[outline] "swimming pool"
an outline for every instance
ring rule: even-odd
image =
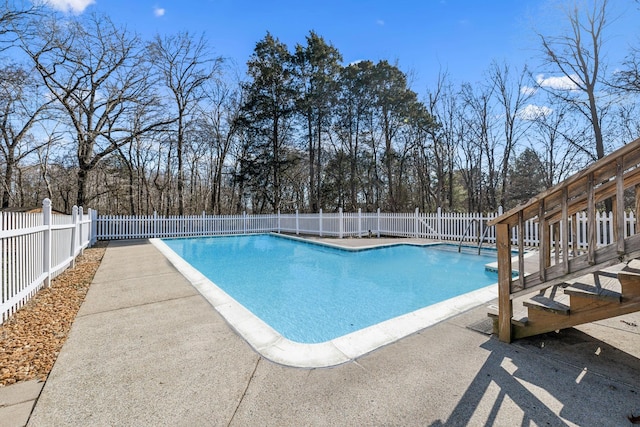
[[[380,248],[355,251],[297,241],[273,235],[253,235],[188,239],[172,239],[154,242],[209,300],[236,330],[258,351],[270,346],[271,360],[291,365],[290,356],[285,354],[294,347],[294,366],[328,366],[351,359],[466,309],[496,297],[495,287],[488,285],[497,281],[496,273],[485,270],[484,264],[494,261],[495,257],[472,256],[439,250],[434,246],[394,245]],[[318,353],[310,359],[323,359],[322,363],[299,360],[302,353]],[[321,355],[328,350],[332,355],[327,359]],[[439,270],[446,265],[454,267],[447,270]]]

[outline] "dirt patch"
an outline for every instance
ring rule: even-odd
[[[75,267],[68,269],[54,279],[50,287],[43,289],[0,327],[0,387],[32,379],[46,380],[61,349],[66,340],[68,333],[106,250],[107,242],[98,242],[94,247],[85,249],[84,253],[77,258]]]

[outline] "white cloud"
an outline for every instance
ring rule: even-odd
[[[541,106],[530,104],[528,104],[524,109],[519,112],[518,117],[524,120],[534,120],[538,118],[543,117],[550,115],[554,111],[549,107],[545,106]]]
[[[537,92],[537,88],[528,86],[523,86],[520,90],[521,94],[526,95],[533,95]]]
[[[567,76],[557,77],[547,77],[545,78],[543,74],[540,74],[535,77],[537,82],[540,87],[546,87],[551,89],[566,90],[577,90],[578,88],[575,82],[580,80],[578,76],[574,74],[571,78]]]
[[[95,0],[44,0],[44,2],[53,8],[66,13],[71,12],[78,14],[82,13],[88,6],[95,3]]]
[[[156,7],[155,7],[153,12],[156,17],[160,17],[164,16],[166,11],[164,8]]]

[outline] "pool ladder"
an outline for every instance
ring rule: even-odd
[[[461,247],[464,240],[467,236],[470,230],[472,225],[475,223],[481,224],[479,219],[472,219],[465,231],[459,242],[458,249],[459,254],[461,251]],[[480,255],[481,251],[482,245],[489,229],[489,227],[485,227],[481,237],[479,237],[478,242],[478,255]]]

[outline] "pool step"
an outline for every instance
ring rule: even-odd
[[[513,301],[512,333],[514,338],[521,338],[562,329],[637,311],[640,311],[640,259],[635,259],[627,264],[619,264],[540,291],[521,301]],[[494,320],[494,332],[497,332],[498,318],[497,312],[488,313]]]

